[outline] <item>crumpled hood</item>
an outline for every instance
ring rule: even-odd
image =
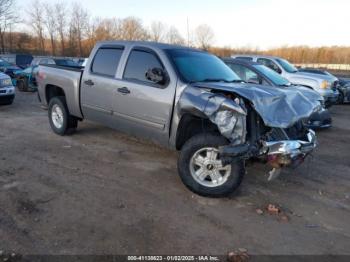
[[[276,87],[247,84],[215,83],[203,83],[194,83],[194,87],[213,89],[232,92],[250,101],[257,112],[263,120],[266,126],[280,128],[288,128],[292,126],[300,120],[309,118],[312,114],[320,110],[321,108],[320,100],[322,100],[319,94],[311,90],[307,90],[306,88],[292,86],[290,87]]]

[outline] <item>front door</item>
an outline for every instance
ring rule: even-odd
[[[169,138],[168,135],[174,100],[176,83],[175,79],[169,79],[166,84],[162,85],[152,82],[146,78],[146,73],[149,69],[156,68],[160,68],[167,71],[156,52],[150,49],[140,48],[134,48],[130,53],[126,64],[121,82],[115,93],[116,98],[114,106],[114,116],[123,122],[122,126],[127,132],[135,135],[152,139],[162,143],[167,143]]]

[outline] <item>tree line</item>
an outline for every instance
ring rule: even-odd
[[[214,32],[209,26],[204,24],[197,27],[191,34],[191,39],[185,39],[176,27],[171,25],[169,26],[160,21],[153,21],[148,28],[143,24],[142,20],[136,17],[116,18],[105,18],[97,17],[91,18],[91,14],[78,2],[69,5],[67,2],[44,2],[40,0],[34,0],[28,7],[26,20],[15,19],[15,14],[19,13],[15,7],[15,0],[0,0],[0,30],[1,36],[0,47],[2,52],[29,52],[35,54],[59,56],[75,56],[84,57],[88,55],[96,42],[107,40],[140,40],[161,42],[173,44],[197,46],[196,47],[207,49],[211,46],[214,40]],[[27,32],[13,32],[9,24],[18,26],[25,25],[31,29]]]
[[[153,21],[150,26],[145,26],[140,18],[135,17],[117,18],[110,18],[92,17],[89,11],[79,2],[68,4],[64,2],[44,2],[40,0],[34,0],[27,5],[26,19],[21,18],[15,0],[0,0],[0,52],[25,53],[31,53],[35,55],[44,55],[82,57],[87,57],[96,42],[107,40],[142,40],[192,46],[210,51],[219,56],[224,57],[236,54],[269,54],[283,57],[295,63],[325,63],[350,64],[350,47],[335,46],[329,47],[313,47],[303,46],[291,47],[285,46],[263,51],[256,48],[245,48],[215,47],[215,34],[211,27],[205,24],[199,26],[190,32],[184,37],[175,26],[166,24],[160,21]]]

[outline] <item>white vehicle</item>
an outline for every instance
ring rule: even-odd
[[[312,89],[316,91],[324,97],[325,103],[327,107],[333,104],[336,104],[339,94],[337,87],[339,80],[333,76],[329,76],[311,73],[299,72],[297,68],[291,64],[286,60],[282,58],[271,56],[249,55],[234,55],[233,58],[252,61],[262,64],[270,68],[278,73],[283,77],[293,84],[298,85],[304,86]]]
[[[0,105],[7,105],[12,104],[15,97],[15,89],[12,83],[12,82],[11,78],[7,75],[3,73],[0,72]]]

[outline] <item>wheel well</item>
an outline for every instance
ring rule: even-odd
[[[51,85],[47,85],[46,88],[46,93],[45,91],[46,96],[46,100],[48,104],[50,100],[54,97],[61,96],[65,96],[65,94],[62,88],[61,88],[57,86]]]
[[[209,133],[219,133],[219,131],[216,125],[212,123],[209,119],[205,119],[194,116],[189,114],[185,114],[181,119],[179,124],[178,127],[176,138],[176,150],[180,150],[185,143],[191,138],[196,135],[200,133],[208,132]]]

